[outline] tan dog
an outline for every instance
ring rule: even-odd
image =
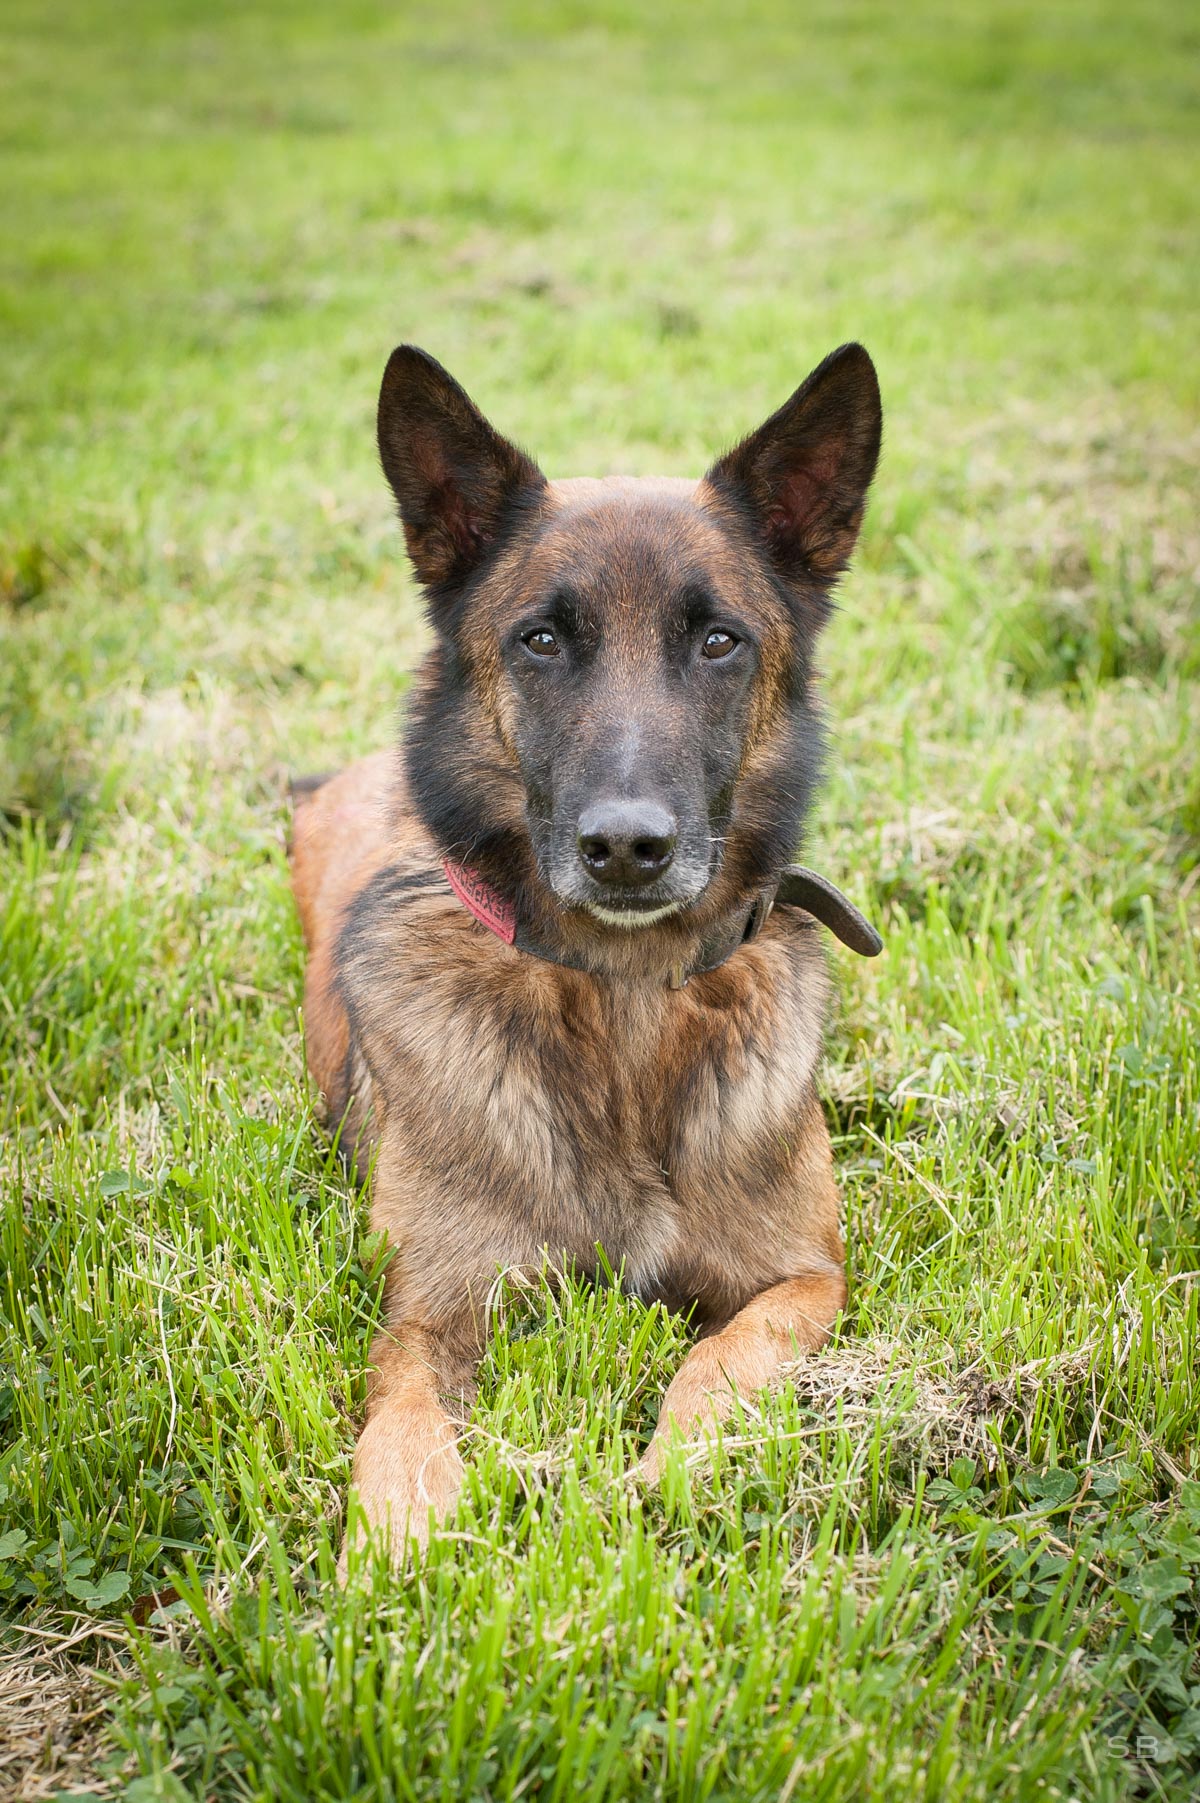
[[[379,405],[379,447],[437,635],[410,711],[403,756],[381,754],[297,794],[292,876],[310,953],[305,996],[309,1064],[349,1158],[375,1164],[372,1222],[395,1247],[354,1479],[367,1521],[389,1530],[396,1554],[451,1510],[463,1475],[456,1442],[488,1330],[487,1300],[498,1273],[516,1267],[619,1271],[631,1292],[695,1314],[701,1335],[669,1388],[641,1469],[654,1478],[672,1425],[687,1437],[769,1383],[782,1363],[822,1345],[846,1296],[829,1137],[814,1090],[828,990],[816,919],[864,954],[880,948],[872,929],[824,879],[789,865],[819,772],[822,741],[811,658],[832,588],[854,546],[881,439],[879,390],[867,352],[853,344],[831,355],[777,413],[699,481],[547,481],[430,357],[404,346],[388,362]]]

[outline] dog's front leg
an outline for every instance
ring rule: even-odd
[[[651,1482],[659,1478],[664,1454],[674,1431],[686,1440],[728,1418],[736,1395],[747,1399],[768,1386],[780,1367],[804,1353],[816,1351],[826,1340],[847,1294],[841,1271],[793,1277],[760,1293],[717,1331],[699,1341],[690,1352],[664,1396],[656,1431],[637,1468]]]
[[[373,1345],[366,1421],[355,1451],[353,1478],[361,1513],[359,1527],[382,1536],[396,1564],[404,1564],[411,1544],[423,1548],[428,1542],[431,1520],[442,1521],[453,1511],[464,1473],[455,1442],[469,1403],[474,1380],[475,1357],[461,1350],[460,1335],[443,1335],[401,1322],[380,1332]],[[347,1551],[344,1545],[339,1570],[345,1576]]]

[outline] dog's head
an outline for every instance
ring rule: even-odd
[[[543,914],[548,906],[599,932],[660,925],[675,935],[701,926],[776,875],[794,852],[820,766],[821,736],[811,660],[833,586],[851,555],[878,455],[882,422],[878,384],[867,351],[852,343],[831,354],[780,409],[696,482],[669,480],[548,481],[529,457],[497,433],[439,363],[410,346],[394,351],[383,379],[378,418],[380,453],[438,638],[409,720],[408,761],[416,806],[440,848]]]

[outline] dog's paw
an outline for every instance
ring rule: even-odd
[[[678,1448],[690,1465],[711,1458],[720,1440],[722,1426],[730,1413],[731,1395],[727,1390],[724,1394],[700,1392],[681,1421],[673,1409],[660,1415],[660,1423],[640,1458],[631,1469],[630,1475],[645,1485],[654,1486],[661,1481],[668,1457],[673,1448]]]
[[[363,1568],[373,1549],[379,1549],[394,1570],[403,1573],[428,1546],[430,1535],[429,1509],[422,1514],[413,1508],[389,1505],[368,1510],[361,1501],[351,1505],[351,1522],[344,1534],[336,1568],[337,1582],[343,1588],[348,1581],[351,1561],[358,1570]]]
[[[395,1569],[404,1570],[428,1545],[432,1527],[452,1516],[463,1480],[463,1465],[456,1446],[442,1438],[421,1446],[398,1444],[381,1423],[369,1423],[359,1443],[355,1464],[356,1501],[352,1501],[347,1531],[338,1561],[338,1580],[345,1584],[352,1548],[380,1545]]]

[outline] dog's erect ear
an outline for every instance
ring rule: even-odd
[[[862,520],[866,494],[875,470],[881,441],[881,399],[874,365],[863,346],[852,342],[831,353],[773,416],[713,466],[706,479],[710,487],[748,511],[765,539],[774,562],[787,579],[830,584],[848,564]]]
[[[520,496],[543,489],[546,480],[533,461],[493,429],[461,387],[436,360],[414,346],[403,345],[392,353],[384,374],[378,406],[378,444],[382,465],[398,504],[410,556],[421,582],[432,591],[464,580],[495,543],[509,510]]]

